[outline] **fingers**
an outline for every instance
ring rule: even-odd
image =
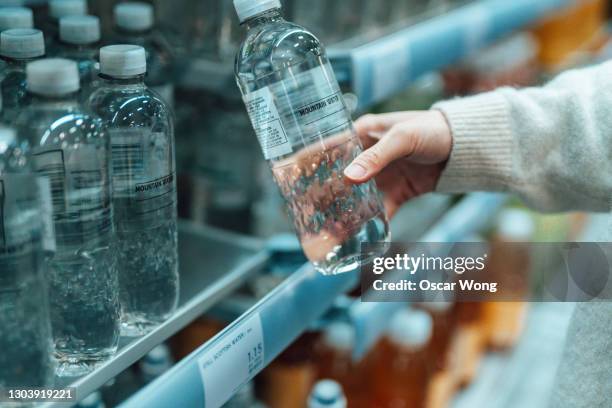
[[[362,183],[366,182],[373,178],[392,162],[400,158],[411,156],[415,151],[420,142],[417,135],[410,124],[400,123],[393,126],[378,142],[362,153],[345,169],[344,173],[347,178],[353,182]]]

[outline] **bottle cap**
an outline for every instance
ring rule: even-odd
[[[518,209],[506,209],[500,213],[497,224],[498,235],[511,240],[528,242],[531,239],[534,233],[535,229],[534,221],[530,214],[527,211]]]
[[[271,9],[281,8],[280,0],[234,0],[234,6],[238,15],[240,22],[244,21],[251,17]]]
[[[54,18],[58,20],[63,17],[69,16],[80,15],[87,15],[87,4],[86,0],[51,0],[49,4],[50,10],[50,15]]]
[[[29,63],[26,67],[26,75],[28,90],[32,93],[45,96],[63,96],[78,91],[80,87],[78,67],[76,62],[70,60],[58,58],[44,59]]]
[[[7,30],[0,33],[0,54],[6,57],[16,59],[26,59],[40,57],[45,54],[45,47],[43,34],[40,30],[20,28]]]
[[[433,321],[429,314],[423,311],[415,309],[406,309],[398,312],[392,317],[388,331],[388,335],[391,341],[401,346],[410,347],[420,347],[425,345],[431,338]]]
[[[122,78],[145,74],[146,72],[146,53],[143,47],[133,45],[121,44],[102,47],[100,50],[100,72],[105,75]]]
[[[323,380],[316,383],[310,395],[308,402],[308,408],[346,408],[347,404],[342,388],[338,383],[332,380]]]
[[[355,332],[353,328],[349,323],[341,322],[334,322],[325,329],[323,337],[324,342],[331,348],[341,351],[351,351],[355,342]]]
[[[114,13],[115,23],[118,27],[127,31],[146,31],[152,28],[154,24],[154,10],[152,5],[141,2],[129,2],[117,4],[114,9]]]
[[[7,150],[15,144],[16,140],[16,134],[15,130],[9,127],[0,126],[0,155],[5,154]]]
[[[4,7],[0,9],[0,31],[4,31],[9,29],[22,28],[26,28],[30,29],[33,28],[33,13],[31,9],[24,7]]]
[[[60,40],[66,43],[81,45],[97,43],[101,39],[100,21],[98,17],[86,15],[88,16],[72,16],[62,17],[60,20]]]
[[[139,365],[143,375],[148,382],[158,377],[167,371],[172,367],[173,363],[168,347],[162,344],[151,350],[141,361]]]

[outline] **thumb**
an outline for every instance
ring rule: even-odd
[[[400,158],[409,156],[413,154],[418,143],[418,139],[417,135],[412,128],[403,124],[399,124],[394,126],[374,145],[360,154],[344,171],[345,176],[352,181],[358,183],[365,183],[377,175],[392,162]]]

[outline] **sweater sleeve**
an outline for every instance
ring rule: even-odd
[[[529,88],[522,90],[506,88],[475,96],[438,103],[432,108],[442,111],[448,121],[453,133],[453,147],[450,159],[437,187],[438,192],[458,193],[481,190],[514,192],[530,206],[545,211],[581,210],[588,211],[609,211],[612,192],[612,61],[593,67],[569,71],[561,75],[542,88]]]

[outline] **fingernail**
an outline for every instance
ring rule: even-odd
[[[344,172],[345,176],[346,176],[352,179],[361,179],[365,177],[367,173],[367,171],[364,167],[359,164],[354,163],[350,165],[350,166],[346,168]]]

